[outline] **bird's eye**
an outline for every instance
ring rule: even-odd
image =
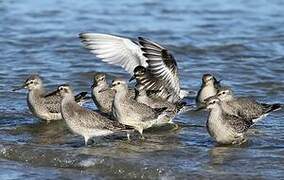
[[[63,90],[63,87],[60,87],[59,90]]]
[[[222,92],[222,94],[225,94],[227,92]]]
[[[212,104],[215,104],[216,102],[217,101],[213,101]]]
[[[119,83],[121,82],[117,82],[117,85],[121,84]]]

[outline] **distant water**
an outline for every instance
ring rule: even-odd
[[[27,109],[25,91],[11,92],[11,88],[23,82],[29,73],[40,73],[49,89],[61,83],[70,83],[76,91],[89,90],[93,73],[99,71],[108,73],[109,80],[115,76],[130,77],[123,69],[103,63],[83,48],[78,38],[78,33],[86,31],[117,34],[130,37],[143,36],[154,40],[168,47],[177,59],[183,88],[198,90],[202,73],[212,73],[225,84],[232,86],[237,95],[252,96],[263,102],[284,102],[284,2],[280,0],[265,1],[225,0],[213,1],[209,0],[191,1],[180,0],[176,1],[101,1],[86,0],[82,1],[44,0],[37,1],[31,0],[11,0],[9,1],[0,1],[0,99],[0,179],[35,179],[39,178],[54,179],[93,179],[131,178],[160,179],[199,179],[203,178],[222,179],[279,179],[284,177],[284,110],[272,114],[249,131],[249,142],[241,146],[217,146],[208,135],[205,126],[206,114],[190,112],[174,119],[181,127],[178,131],[162,130],[145,133],[147,140],[143,142],[139,141],[128,142],[121,137],[108,137],[100,139],[98,143],[92,147],[87,148],[83,146],[83,139],[70,133],[63,121],[47,124],[32,116]],[[91,102],[88,108],[95,108]]]

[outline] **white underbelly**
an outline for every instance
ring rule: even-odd
[[[238,135],[221,119],[220,120],[220,116],[216,114],[212,113],[211,113],[208,120],[207,125],[208,130],[210,135],[218,142],[223,143],[230,143],[236,139],[234,138]]]
[[[199,102],[204,102],[204,100],[212,96],[216,95],[217,92],[215,88],[213,87],[204,87],[201,92],[200,95],[199,100],[201,101]]]

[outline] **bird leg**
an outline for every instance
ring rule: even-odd
[[[93,144],[95,142],[91,139],[90,141],[89,137],[84,137],[85,142],[85,146],[87,146]],[[90,142],[90,143],[89,144],[89,142]]]
[[[131,141],[130,137],[130,133],[128,131],[127,133],[127,137],[128,141]]]
[[[172,130],[170,131],[174,131],[178,129],[179,129],[179,128],[178,124],[173,123],[174,126]]]
[[[141,137],[141,140],[145,140],[145,137],[143,135],[143,128],[140,128],[136,130],[140,133]]]

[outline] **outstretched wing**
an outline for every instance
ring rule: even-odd
[[[136,87],[139,90],[145,89],[147,92],[151,94],[161,98],[166,100],[169,95],[169,91],[168,93],[165,85],[159,78],[153,77],[150,71],[148,69],[147,72],[145,74],[138,77],[136,77],[137,84]]]
[[[144,57],[139,45],[136,42],[129,39],[111,35],[106,34],[92,33],[82,33],[78,35],[80,36],[82,42],[85,46],[88,49],[100,59],[105,62],[112,64],[118,65],[122,67],[132,75],[133,75],[133,71],[135,67],[139,65],[147,67],[146,58]]]
[[[172,55],[168,52],[169,51],[156,43],[141,37],[139,37],[139,42],[142,47],[143,55],[147,58],[148,68],[153,76],[161,80],[169,90],[170,88],[178,97],[180,92],[180,87],[178,73],[177,65],[176,61]]]

